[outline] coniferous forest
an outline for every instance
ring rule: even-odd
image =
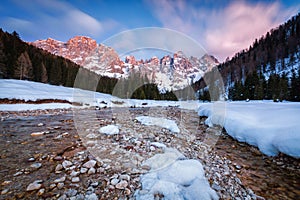
[[[119,81],[123,83],[122,90],[131,90],[127,87],[134,87],[136,82],[145,82],[144,77],[134,75],[128,79],[120,80],[113,78],[102,76],[83,68],[69,60],[59,56],[53,55],[50,53],[41,49],[37,48],[22,41],[16,32],[11,33],[11,34],[0,29],[0,78],[26,80],[38,82],[47,83],[54,85],[60,85],[68,87],[73,87],[79,70],[80,69],[81,78],[85,81],[80,81],[80,84],[75,84],[76,87],[84,89],[93,90],[99,92],[113,94],[115,86]],[[120,97],[125,98],[145,99],[168,100],[177,100],[176,96],[171,91],[164,94],[160,94],[156,85],[154,84],[147,84],[137,88],[133,91],[130,96],[125,96],[120,93]]]
[[[300,13],[282,25],[272,30],[260,38],[255,40],[249,48],[237,53],[231,59],[227,58],[226,61],[214,68],[192,86],[199,99],[204,101],[217,100],[222,96],[232,100],[250,100],[271,99],[275,101],[289,100],[290,101],[300,101]],[[78,87],[85,89],[89,89],[94,88],[97,92],[101,92],[111,94],[113,93],[120,97],[125,98],[166,100],[177,100],[179,97],[183,99],[193,99],[194,96],[188,88],[174,92],[172,91],[161,94],[155,84],[148,84],[137,87],[137,83],[148,83],[145,77],[134,73],[130,78],[120,80],[113,78],[100,76],[62,57],[51,54],[26,43],[21,40],[18,33],[14,32],[10,34],[0,29],[0,78],[10,78],[23,80],[27,80],[69,87],[73,87],[79,68],[84,76],[85,82],[81,83]],[[129,91],[134,88],[130,95],[121,93],[126,89]],[[216,73],[220,73],[221,77],[216,78]],[[114,88],[119,81],[118,89]],[[94,87],[96,80],[96,89]],[[225,85],[224,89],[221,85]]]
[[[230,100],[244,100],[248,99],[253,100],[270,99],[276,101],[286,100],[293,101],[300,101],[300,13],[293,17],[284,24],[275,29],[273,29],[260,38],[255,40],[249,48],[238,53],[233,57],[231,59],[227,58],[226,61],[216,67],[220,73],[225,86],[224,91],[219,91],[218,99],[224,92]],[[214,82],[209,81],[213,76],[214,70],[211,72],[207,73],[204,77],[193,85],[195,91],[199,91],[199,100],[205,100],[216,99],[211,97],[215,87],[221,88],[218,81]]]

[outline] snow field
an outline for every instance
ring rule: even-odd
[[[296,158],[300,158],[300,125],[299,121],[300,117],[300,103],[293,103],[289,102],[281,103],[276,103],[268,101],[256,101],[252,102],[229,102],[223,103],[223,106],[217,105],[221,103],[214,103],[204,104],[200,106],[198,113],[201,116],[207,116],[206,124],[210,126],[217,125],[224,127],[229,135],[241,142],[245,142],[251,145],[257,146],[261,152],[269,156],[275,156],[280,152]],[[215,108],[219,106],[219,110]]]

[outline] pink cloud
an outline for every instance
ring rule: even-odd
[[[227,56],[230,57],[241,50],[249,47],[255,39],[260,37],[272,28],[276,27],[287,20],[291,16],[296,14],[300,7],[299,6],[292,8],[284,8],[279,2],[269,3],[250,3],[243,1],[234,1],[232,2],[222,9],[210,9],[199,6],[196,7],[187,3],[188,1],[177,0],[175,1],[164,0],[160,1],[147,2],[152,5],[154,15],[160,20],[164,27],[170,28],[184,33],[192,37],[205,47],[209,54],[215,55],[222,62]]]

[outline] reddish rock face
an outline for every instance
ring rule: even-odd
[[[31,44],[39,48],[41,48],[53,54],[64,57],[72,61],[81,66],[101,75],[118,78],[123,77],[128,77],[130,73],[138,72],[143,75],[147,75],[150,80],[156,82],[160,88],[162,88],[175,90],[184,88],[189,81],[189,83],[199,79],[203,74],[218,64],[218,61],[213,57],[209,55],[205,55],[201,58],[191,57],[186,57],[182,51],[175,52],[173,55],[167,55],[161,58],[161,59],[155,56],[149,59],[145,58],[145,60],[138,60],[132,55],[125,56],[125,62],[121,61],[119,56],[115,50],[102,44],[98,44],[95,40],[85,36],[77,36],[64,43],[50,38],[33,42]],[[162,83],[167,81],[167,84]]]
[[[107,71],[111,73],[123,73],[122,66],[125,64],[119,58],[118,54],[111,48],[101,44],[97,44],[97,41],[85,36],[76,36],[70,39],[66,43],[49,38],[45,40],[40,40],[30,43],[37,47],[45,50],[53,54],[64,57],[74,62],[79,65],[97,72],[98,71]]]

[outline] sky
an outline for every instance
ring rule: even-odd
[[[179,32],[194,40],[203,47],[208,54],[213,55],[221,62],[238,52],[249,47],[254,42],[255,38],[259,38],[270,30],[285,22],[300,11],[300,2],[292,0],[280,0],[276,1],[264,0],[171,0],[131,0],[125,1],[113,0],[22,0],[2,0],[0,6],[0,28],[9,32],[17,31],[23,41],[31,41],[50,38],[66,42],[69,39],[77,35],[82,35],[90,37],[101,43],[121,32],[139,28],[150,27],[154,27],[165,28]],[[167,42],[172,43],[176,43],[171,36]],[[158,35],[153,35],[154,41]]]

